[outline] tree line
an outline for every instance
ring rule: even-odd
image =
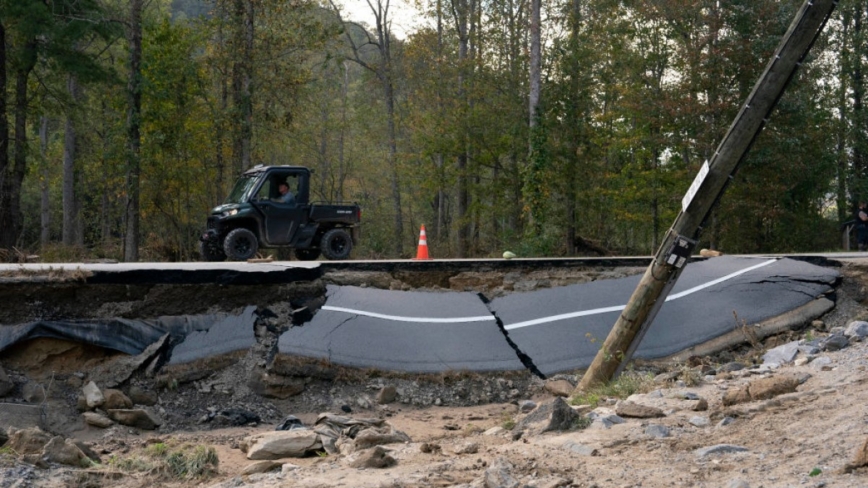
[[[522,257],[653,253],[678,211],[681,198],[702,163],[710,157],[803,1],[797,0],[425,0],[420,3],[420,27],[402,39],[393,35],[390,0],[370,0],[373,25],[354,23],[335,3],[299,0],[0,0],[0,259],[33,252],[47,259],[194,260],[208,210],[225,198],[237,174],[255,164],[308,166],[313,169],[312,200],[357,201],[363,208],[363,234],[355,257],[394,258],[413,256],[420,226],[425,225],[433,257],[494,257],[509,249]],[[860,199],[868,198],[868,117],[865,112],[866,0],[842,0],[831,22],[796,76],[704,229],[700,246],[736,253],[832,250],[841,246],[840,230]]]

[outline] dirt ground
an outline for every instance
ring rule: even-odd
[[[129,488],[162,485],[168,487],[449,487],[690,487],[868,487],[868,467],[859,467],[866,459],[868,429],[868,343],[851,341],[843,350],[797,355],[797,361],[775,369],[759,367],[762,354],[769,348],[796,340],[810,341],[828,336],[831,330],[868,317],[868,260],[844,263],[840,270],[845,279],[837,292],[836,309],[803,329],[684,364],[642,366],[651,376],[664,372],[681,373],[672,381],[646,382],[647,387],[629,399],[636,404],[659,408],[664,416],[653,418],[611,417],[626,399],[603,396],[592,415],[599,419],[583,429],[517,435],[510,429],[526,415],[518,410],[527,399],[541,406],[555,401],[543,380],[521,374],[417,379],[368,373],[328,381],[310,380],[302,394],[282,400],[261,398],[244,387],[244,360],[207,378],[159,391],[155,408],[165,423],[152,432],[115,425],[105,430],[85,425],[75,407],[82,372],[112,360],[114,355],[62,341],[37,340],[0,356],[0,362],[17,385],[36,380],[48,386],[48,430],[87,443],[102,461],[88,470],[55,466],[45,470],[25,462],[13,452],[0,450],[0,487],[108,486]],[[390,468],[351,468],[355,455],[312,454],[306,457],[281,459],[273,471],[245,476],[241,473],[253,463],[240,448],[246,436],[272,431],[286,415],[295,415],[310,427],[323,411],[358,418],[381,418],[410,437],[410,442],[383,445],[395,462]],[[189,479],[133,468],[119,461],[146,456],[147,446],[160,442],[170,445],[212,446],[219,460],[215,474]],[[724,396],[762,378],[798,378],[800,383],[794,392],[724,406]],[[232,407],[256,413],[262,420],[255,425],[220,427],[205,419],[210,411]],[[401,394],[394,403],[378,404],[374,398],[383,386],[395,386]],[[725,444],[731,452],[704,454],[702,449]],[[724,372],[733,361],[745,366],[742,370]],[[576,374],[553,378],[575,382]],[[704,399],[708,409],[700,409],[698,398]]]

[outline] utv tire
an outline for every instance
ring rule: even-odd
[[[308,249],[295,249],[294,252],[295,256],[298,260],[305,261],[312,261],[317,259],[321,254],[321,250],[314,248]]]
[[[353,246],[352,240],[349,234],[343,229],[332,229],[325,233],[322,238],[320,248],[324,256],[330,260],[343,260],[348,258]]]
[[[223,249],[228,259],[234,261],[245,261],[255,256],[258,249],[258,242],[254,233],[246,228],[237,228],[228,233],[224,241]]]
[[[213,243],[204,242],[200,241],[199,246],[201,261],[212,262],[224,261],[226,257],[224,250],[217,245]]]

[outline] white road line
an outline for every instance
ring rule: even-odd
[[[484,316],[449,318],[410,317],[382,314],[361,310],[325,305],[321,309],[402,322],[433,323],[456,323],[494,321],[494,316]],[[622,311],[627,305],[614,306],[562,314],[525,321],[504,326],[507,331],[525,327],[585,316]],[[776,262],[778,259],[772,259],[730,274],[667,297],[666,301],[672,300],[684,297],[751,271]]]
[[[614,306],[564,314],[536,319],[503,326],[505,330],[512,330],[529,326],[569,319],[584,316],[600,314],[621,311],[627,306],[625,305]],[[745,273],[773,263],[778,259],[772,259],[756,265],[737,271],[725,276],[667,297],[666,301],[672,300],[684,297],[709,287],[723,282]]]
[[[470,317],[446,318],[437,318],[415,317],[399,316],[382,314],[360,310],[325,305],[320,309],[347,313],[366,316],[388,320],[404,322],[439,323],[459,323],[470,322],[493,321],[496,319],[493,315]]]

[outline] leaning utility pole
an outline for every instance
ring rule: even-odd
[[[710,161],[705,162],[682,200],[682,209],[626,306],[576,390],[580,391],[611,380],[628,362],[684,268],[700,235],[705,222],[758,135],[794,73],[809,52],[839,0],[805,0],[768,65],[741,109]]]

